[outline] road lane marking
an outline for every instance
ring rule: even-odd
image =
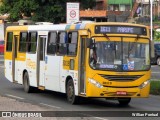
[[[151,67],[157,67],[159,65],[151,65]]]
[[[100,117],[94,117],[94,118],[102,120],[108,120],[108,119]]]
[[[42,105],[54,108],[60,109],[61,107],[51,105],[43,103],[39,103]]]
[[[6,96],[18,99],[24,99],[24,98],[16,96],[9,94],[5,94]]]
[[[160,73],[160,72],[150,72],[155,74],[159,73]]]
[[[85,117],[90,117],[102,120],[108,120],[108,119],[100,117],[96,117],[88,114],[80,113],[81,114],[87,116]]]

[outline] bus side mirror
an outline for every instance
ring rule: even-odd
[[[95,45],[95,40],[90,38],[87,38],[86,42],[87,48],[92,48],[93,46],[94,43]]]

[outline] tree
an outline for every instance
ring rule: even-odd
[[[39,3],[40,7],[36,10],[34,16],[33,15],[32,20],[37,21],[47,21],[55,23],[65,22],[66,12],[66,0],[46,0],[48,1],[44,0],[46,1],[41,4],[41,2]]]
[[[16,21],[23,18],[23,15],[29,17],[31,17],[31,14],[34,10],[35,12],[38,7],[39,9],[39,6],[36,1],[32,0],[27,1],[29,0],[3,0],[2,3],[2,5],[0,7],[0,11],[2,14],[6,13],[10,14],[9,19],[9,21]]]
[[[154,41],[160,41],[160,32],[155,30],[154,29],[154,34],[153,32],[154,37]]]
[[[88,1],[80,0],[3,0],[2,3],[2,5],[0,7],[0,13],[3,14],[7,13],[10,14],[8,20],[12,22],[24,18],[24,16],[31,19],[32,20],[37,22],[44,21],[57,23],[66,22],[66,2],[78,2],[82,3],[80,5],[82,9],[91,8],[95,5],[95,0],[86,0]]]

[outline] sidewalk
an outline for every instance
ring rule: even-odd
[[[30,103],[21,102],[15,99],[4,97],[0,96],[0,116],[2,116],[2,112],[6,111],[10,112],[8,111],[36,111],[34,112],[38,111],[36,112],[41,111],[50,111],[52,110],[46,107],[42,107],[37,105],[33,105]],[[16,117],[12,118],[14,117],[10,118],[12,117],[0,117],[0,120],[21,120],[23,119],[28,120],[26,119],[35,120],[57,120],[57,118],[56,117],[52,118],[54,117],[47,117],[43,118],[37,117],[38,118],[32,117],[28,118]]]
[[[6,97],[4,97],[0,95],[0,116],[0,120],[97,120],[91,117],[42,117],[44,116],[40,117],[1,117],[2,116],[2,112],[12,112],[12,116],[14,111],[16,113],[18,111],[19,111],[18,113],[24,112],[22,113],[29,112],[25,114],[29,115],[28,114],[28,113],[32,113],[35,112],[40,113],[46,111],[53,111],[53,115],[54,113],[53,107],[52,109],[50,109],[47,107],[40,106],[31,104],[31,103],[22,102],[15,99],[10,98]]]

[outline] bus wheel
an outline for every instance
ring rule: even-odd
[[[160,67],[160,57],[158,57],[157,60],[157,65],[159,65]]]
[[[75,95],[75,93],[73,81],[71,78],[67,83],[66,89],[67,99],[71,104],[77,104],[78,102],[78,96]]]
[[[30,86],[28,73],[26,71],[23,78],[23,82],[24,90],[25,92],[30,93],[32,91],[32,87]]]
[[[124,106],[129,104],[131,100],[131,98],[118,98],[118,100],[119,104]]]

